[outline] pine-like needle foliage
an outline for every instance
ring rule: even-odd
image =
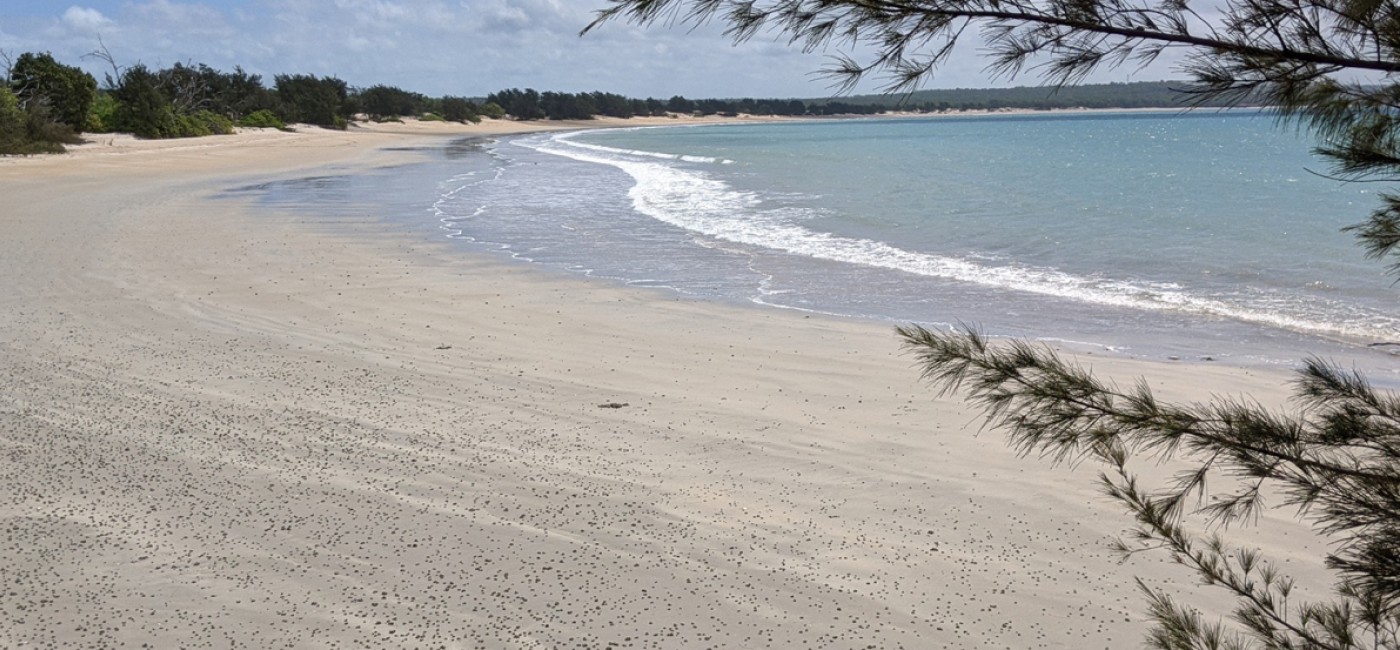
[[[1238,600],[1230,622],[1213,622],[1144,584],[1155,626],[1147,642],[1163,649],[1400,650],[1400,398],[1374,390],[1360,377],[1314,359],[1300,372],[1298,413],[1275,413],[1241,400],[1184,406],[1161,403],[1143,384],[1127,391],[1105,384],[1044,348],[1020,342],[993,345],[972,329],[946,334],[911,326],[898,331],[940,390],[963,392],[986,409],[992,424],[1007,431],[1015,448],[1059,462],[1093,460],[1103,463],[1102,488],[1130,512],[1137,526],[1119,550],[1164,549],[1208,584],[1227,590]],[[848,88],[866,75],[884,76],[890,91],[911,90],[933,75],[967,35],[979,36],[994,73],[1014,75],[1032,67],[1053,84],[1073,83],[1099,67],[1150,62],[1171,47],[1185,50],[1184,70],[1195,81],[1188,91],[1210,99],[1249,97],[1272,105],[1280,116],[1313,132],[1341,178],[1400,181],[1400,0],[1148,0],[610,0],[587,31],[616,18],[638,23],[723,21],[736,41],[769,32],[809,51],[836,47],[871,53],[863,61],[843,55],[828,72]],[[1229,524],[1248,523],[1260,510],[1264,494],[1280,494],[1334,543],[1326,559],[1338,578],[1335,597],[1327,602],[1299,602],[1290,580],[1254,551],[1230,546],[1219,535]],[[1353,227],[1368,255],[1389,260],[1391,272],[1400,275],[1400,194],[1386,193],[1368,221]],[[1187,463],[1192,469],[1157,490],[1143,486],[1129,468],[1130,458],[1145,456]],[[1233,478],[1224,494],[1207,491],[1208,477]],[[1205,529],[1185,523],[1191,513],[1205,514]]]
[[[914,326],[897,330],[925,369],[924,376],[943,392],[962,392],[985,409],[991,425],[1006,430],[1015,449],[1059,462],[1096,461],[1107,467],[1100,475],[1102,491],[1126,507],[1137,523],[1128,540],[1118,542],[1123,553],[1161,547],[1208,585],[1224,588],[1237,598],[1233,629],[1208,621],[1143,584],[1156,627],[1148,638],[1153,647],[1168,649],[1244,648],[1400,650],[1400,426],[1400,398],[1374,390],[1361,377],[1314,359],[1301,371],[1296,390],[1302,407],[1298,414],[1273,413],[1257,405],[1239,401],[1183,406],[1159,402],[1143,383],[1128,390],[1105,384],[1046,348],[1019,341],[995,346],[973,329],[943,334]],[[1250,521],[1260,510],[1264,493],[1280,495],[1336,543],[1325,561],[1340,577],[1334,602],[1293,602],[1291,581],[1254,551],[1229,546],[1217,533],[1232,524]],[[1162,489],[1146,489],[1128,467],[1129,459],[1143,457],[1184,461],[1190,468]],[[1207,490],[1208,477],[1232,477],[1233,490],[1215,494]],[[1200,533],[1182,521],[1191,512],[1207,515],[1206,531]]]

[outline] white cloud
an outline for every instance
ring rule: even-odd
[[[61,20],[64,24],[78,32],[97,33],[111,25],[112,21],[96,9],[75,6],[71,6],[62,15]]]

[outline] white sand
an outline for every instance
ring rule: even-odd
[[[0,162],[0,647],[315,648],[1116,648],[1136,646],[1145,629],[1135,574],[1187,594],[1206,593],[1158,554],[1118,566],[1105,544],[1128,522],[1092,490],[1093,468],[1052,470],[1015,456],[958,400],[932,400],[888,326],[772,310],[733,308],[547,273],[385,232],[369,219],[348,221],[339,233],[210,197],[226,188],[326,166],[372,166],[414,154],[376,149],[440,141],[441,133],[507,132],[514,124],[479,127],[411,124],[335,132],[260,133],[178,142],[105,141],[68,156]],[[1170,397],[1246,391],[1278,404],[1286,377],[1221,368],[1088,359],[1123,382],[1144,373]],[[1320,547],[1287,518],[1262,524],[1261,542],[1307,572]]]

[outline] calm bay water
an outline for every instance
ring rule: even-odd
[[[383,214],[471,249],[502,250],[522,260],[708,298],[935,326],[972,322],[990,334],[1022,336],[1107,348],[1133,356],[1230,359],[1247,364],[1292,364],[1307,353],[1336,358],[1387,379],[1399,366],[1379,343],[1400,340],[1400,302],[1382,264],[1366,259],[1342,227],[1362,220],[1376,203],[1373,185],[1333,182],[1310,173],[1327,167],[1310,153],[1310,140],[1253,113],[1094,114],[832,121],[547,133],[460,146],[427,163],[319,183],[343,186],[329,191],[310,182],[259,189],[267,200],[285,204],[329,198],[379,205]]]

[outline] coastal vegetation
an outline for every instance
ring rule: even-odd
[[[78,131],[84,127],[89,112],[97,93],[97,85],[93,77],[78,68],[61,64],[48,54],[25,53],[18,57],[9,71],[10,85],[17,97],[28,103],[42,104],[50,114],[52,120]]]
[[[1135,524],[1116,548],[1125,556],[1157,550],[1236,601],[1228,621],[1212,620],[1161,587],[1140,582],[1154,625],[1146,640],[1151,647],[1167,649],[1395,649],[1400,648],[1400,395],[1376,390],[1362,376],[1314,358],[1298,372],[1295,412],[1273,412],[1241,398],[1186,405],[1162,402],[1143,381],[1128,390],[1104,382],[1045,347],[1025,342],[994,343],[972,328],[946,333],[910,325],[897,330],[938,391],[965,393],[1020,451],[1060,463],[1097,462],[1102,492],[1122,505]],[[1314,132],[1341,179],[1392,182],[1400,175],[1400,32],[1394,3],[1344,0],[1255,1],[1212,5],[1199,14],[1187,0],[763,0],[613,0],[586,32],[614,18],[646,24],[677,17],[697,24],[712,19],[727,22],[730,36],[741,41],[769,31],[810,51],[834,43],[867,45],[870,59],[841,58],[827,73],[848,86],[872,74],[883,75],[890,91],[911,91],[947,62],[965,32],[981,34],[995,71],[1011,76],[1033,65],[1054,85],[1079,81],[1099,66],[1151,61],[1171,47],[1187,49],[1183,67],[1193,80],[1190,91],[1200,102],[1261,101],[1284,119]],[[1266,558],[1246,544],[1227,542],[1228,528],[1253,522],[1271,497],[1292,508],[1330,542],[1324,558],[1336,581],[1331,598],[1298,592],[1280,560]],[[1392,273],[1400,274],[1400,194],[1385,191],[1368,220],[1351,228],[1370,257],[1390,260]],[[1137,462],[1170,462],[1181,471],[1155,488],[1138,475]]]
[[[96,96],[96,82],[91,76],[77,68],[60,64],[47,54],[25,53],[9,63],[0,85],[0,154],[29,154],[62,151],[64,144],[72,144],[80,141],[77,135],[82,129]]]
[[[378,120],[406,116],[435,115],[447,120],[466,122],[479,120],[483,109],[464,97],[433,98],[384,85],[355,90],[340,78],[301,74],[276,75],[270,88],[259,75],[249,73],[238,67],[228,73],[203,64],[179,64],[156,70],[141,64],[120,67],[105,49],[93,55],[111,65],[101,89],[93,76],[77,67],[61,64],[48,54],[24,53],[10,62],[0,79],[0,154],[29,154],[61,151],[64,144],[80,143],[79,133],[128,132],[142,138],[184,138],[233,133],[235,126],[283,129],[294,122],[344,130],[359,113]]]

